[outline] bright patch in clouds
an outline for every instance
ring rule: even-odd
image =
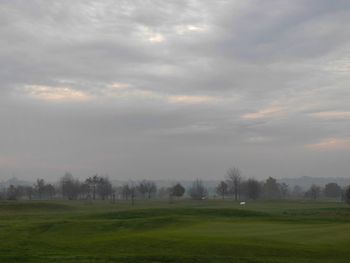
[[[147,99],[156,99],[160,101],[164,101],[168,103],[181,104],[202,104],[213,103],[217,101],[218,99],[214,97],[208,96],[202,96],[180,95],[171,95],[153,91],[145,89],[138,89],[133,87],[128,84],[124,83],[113,83],[113,84],[108,86],[108,87],[103,94],[103,96],[113,98],[121,98],[134,99],[138,98]]]
[[[208,26],[204,25],[178,25],[180,26],[176,26],[176,32],[181,35],[182,34],[188,33],[191,32],[204,32],[208,30]]]
[[[90,95],[82,91],[76,90],[69,87],[55,87],[39,85],[27,85],[29,86],[25,86],[25,90],[29,95],[38,99],[49,101],[86,101],[90,99],[91,97]]]
[[[155,32],[150,28],[145,26],[141,26],[140,28],[140,32],[141,38],[148,41],[148,42],[156,44],[157,43],[161,43],[165,41],[165,38],[161,33]]]
[[[325,139],[319,142],[314,144],[310,144],[306,145],[306,148],[313,150],[339,150],[350,149],[350,139],[338,138],[327,138],[329,139]]]
[[[285,113],[283,108],[278,106],[271,106],[269,107],[268,107],[259,111],[251,113],[247,113],[241,116],[242,119],[251,120],[263,119],[265,118],[278,117],[284,115]]]
[[[181,95],[179,96],[170,96],[169,95],[168,100],[170,103],[189,104],[200,104],[213,103],[217,101],[217,98],[212,97],[208,96],[191,96]]]
[[[120,83],[116,82],[112,84],[111,83],[110,88],[111,88],[115,90],[124,90],[129,88],[130,86],[129,84],[125,83]]]
[[[164,36],[158,33],[156,34],[151,35],[148,39],[150,41],[148,42],[155,43],[160,43],[165,41],[165,40]]]

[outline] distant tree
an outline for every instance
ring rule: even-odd
[[[255,200],[259,198],[261,194],[262,188],[261,190],[261,185],[257,180],[253,179],[248,179],[246,183],[245,182],[246,194],[249,199]]]
[[[230,169],[227,172],[227,181],[229,188],[229,190],[234,196],[235,201],[237,201],[239,197],[240,193],[241,179],[242,181],[241,173],[239,169],[235,167]]]
[[[131,192],[131,189],[129,188],[129,184],[126,184],[122,186],[121,193],[122,197],[124,200],[128,200],[130,196]]]
[[[263,190],[265,198],[270,199],[276,199],[280,198],[280,190],[279,185],[276,180],[275,178],[269,177],[266,181],[263,187]]]
[[[45,191],[45,183],[44,179],[37,179],[35,186],[35,190],[40,200],[43,196]]]
[[[170,195],[178,198],[183,196],[185,192],[185,188],[179,183],[177,183],[177,184],[170,188],[169,191]]]
[[[144,186],[148,199],[150,199],[152,195],[153,193],[154,195],[157,191],[157,186],[154,181],[150,181],[144,180],[146,181],[143,181]]]
[[[98,181],[97,188],[96,190],[101,199],[104,200],[110,196],[111,196],[112,192],[112,185],[108,178],[107,177],[103,178],[101,176]]]
[[[96,198],[96,193],[98,185],[100,182],[101,178],[96,174],[95,175],[86,179],[85,183],[89,185],[90,189],[90,190],[92,193],[92,199],[95,200]]]
[[[315,200],[319,198],[321,192],[321,188],[320,187],[316,185],[312,185],[309,189],[305,194],[306,197],[310,198]]]
[[[330,183],[326,184],[324,189],[324,193],[326,197],[336,198],[341,197],[342,191],[341,187],[337,184],[332,182],[333,183]]]
[[[221,181],[216,188],[216,193],[222,197],[222,199],[224,199],[226,195],[227,195],[229,191],[228,190],[228,185],[225,181]]]
[[[129,190],[130,194],[130,195],[132,206],[134,205],[136,196],[137,188],[138,187],[134,184],[136,183],[130,182],[128,185]]]
[[[112,192],[111,195],[112,199],[112,203],[115,203],[116,201],[118,190],[118,188],[112,188]]]
[[[91,200],[90,190],[90,186],[85,180],[85,182],[80,184],[79,195],[80,193],[80,198],[87,199]]]
[[[49,199],[53,199],[54,195],[55,195],[56,191],[55,187],[51,184],[46,184],[44,187],[44,193]]]
[[[71,173],[66,173],[61,179],[60,181],[61,189],[63,197],[65,197],[69,200],[73,200],[77,199],[79,195],[80,185],[79,181],[74,179]]]
[[[144,180],[140,182],[139,183],[137,186],[137,190],[145,200],[146,196],[146,195],[148,191],[148,185],[147,187],[148,182],[145,180]]]
[[[345,190],[345,200],[349,205],[350,203],[350,186],[346,188],[348,189]]]
[[[192,199],[199,200],[201,200],[207,197],[208,192],[206,188],[204,186],[202,181],[198,179],[196,180],[195,180],[189,190],[189,193]]]
[[[283,183],[279,184],[279,186],[280,194],[282,198],[286,198],[288,196],[289,192],[289,187],[286,183]]]

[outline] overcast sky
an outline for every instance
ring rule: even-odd
[[[303,176],[350,176],[350,0],[314,0],[150,1],[0,1],[0,178],[5,179],[14,176],[24,179],[44,178],[54,180],[68,171],[81,178],[97,173],[106,174],[115,179],[221,179],[228,168],[235,166],[241,169],[244,176],[257,178]]]

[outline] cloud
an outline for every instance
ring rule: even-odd
[[[260,144],[272,142],[275,139],[270,137],[257,136],[255,137],[249,137],[247,140],[248,143],[256,144]]]
[[[131,85],[126,83],[122,83],[114,82],[116,83],[112,83],[110,86],[111,89],[116,90],[125,90],[131,87]]]
[[[178,32],[176,33],[181,35],[184,34],[194,32],[204,32],[208,31],[208,26],[206,25],[179,25],[175,27],[175,31]]]
[[[157,34],[153,34],[148,37],[149,42],[154,43],[161,43],[165,41],[165,37],[162,35],[158,33]]]
[[[317,143],[311,144],[307,144],[305,147],[311,150],[329,151],[330,150],[349,150],[350,148],[350,139],[344,138],[327,138],[329,139],[324,139]]]
[[[256,112],[248,113],[242,115],[241,118],[247,120],[256,120],[261,119],[272,118],[277,117],[284,116],[286,113],[282,107],[278,106],[271,106],[266,108],[265,108]]]
[[[199,96],[181,95],[177,95],[173,96],[168,96],[168,100],[170,103],[181,104],[205,104],[217,102],[218,100],[217,98],[208,96]]]
[[[86,101],[91,99],[91,96],[85,92],[77,90],[67,87],[56,87],[37,85],[28,85],[24,87],[25,92],[31,97],[46,101],[59,102],[68,102],[73,101],[77,102],[82,101]]]
[[[140,28],[140,32],[141,38],[142,38],[150,42],[151,43],[155,44],[164,42],[166,40],[163,34],[156,32],[155,32],[150,28],[145,26],[141,26]]]
[[[24,174],[42,177],[52,173],[41,159],[55,168],[56,175],[62,172],[57,167],[70,168],[83,176],[101,170],[126,177],[139,174],[159,177],[184,175],[210,177],[236,162],[251,175],[267,174],[278,177],[294,172],[297,162],[300,173],[307,171],[323,174],[326,160],[308,153],[312,147],[298,147],[302,145],[325,143],[324,138],[348,139],[350,84],[348,75],[350,45],[348,32],[350,5],[348,0],[272,1],[126,1],[63,0],[59,1],[14,1],[3,1],[0,10],[0,35],[2,40],[0,52],[0,119],[2,130],[0,155],[10,153],[16,159],[24,153],[36,155],[21,168]],[[338,173],[345,173],[350,169],[348,160],[339,159]],[[2,168],[2,174],[10,174],[12,170]],[[292,164],[275,165],[287,160]],[[173,160],[183,160],[172,167]],[[154,163],[159,163],[156,168],[152,168]]]
[[[350,111],[323,111],[325,112],[321,112],[311,113],[310,116],[318,119],[335,120],[346,120],[350,119]]]

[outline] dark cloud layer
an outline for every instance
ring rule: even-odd
[[[323,0],[269,1],[5,1],[0,4],[0,171],[2,179],[14,175],[25,178],[45,177],[53,179],[67,171],[82,177],[96,172],[107,173],[114,178],[128,178],[179,179],[200,177],[205,179],[221,177],[231,165],[239,166],[246,175],[261,178],[271,175],[277,177],[306,175],[329,176],[347,176],[350,168],[347,156],[350,150],[350,79],[350,2],[345,0],[329,1]]]

